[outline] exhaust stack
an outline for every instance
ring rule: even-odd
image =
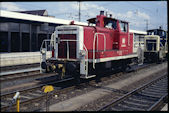
[[[104,15],[104,11],[100,11],[100,15]]]

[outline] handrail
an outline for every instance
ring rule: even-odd
[[[101,33],[95,33],[94,37],[93,46],[93,67],[95,70],[95,41],[97,36],[97,40],[98,38],[98,36],[99,34],[104,36],[104,52],[106,49],[106,43],[105,39],[106,41],[105,34]],[[98,40],[97,41],[97,50],[98,48]]]
[[[84,56],[87,56],[87,58],[85,58],[85,62],[87,63],[86,66],[87,64],[86,72],[86,76],[88,71],[88,51],[85,45],[85,44],[80,41],[78,42],[82,43],[85,50],[86,51],[86,55]],[[87,60],[87,61],[86,62],[86,60]]]
[[[46,53],[48,50],[48,46],[47,42],[50,42],[50,45],[51,45],[51,42],[53,41],[55,41],[51,39],[50,41],[50,39],[47,39],[43,40],[43,41],[40,48],[41,55],[40,64],[40,72],[42,72],[41,65],[42,62],[45,61],[46,61]],[[49,47],[50,50],[49,51],[53,50],[51,48],[53,46],[50,46],[50,48]],[[43,46],[45,43],[45,48],[44,46],[45,50],[44,51]],[[42,50],[43,50],[43,51],[42,52]]]
[[[47,41],[51,42],[55,40],[45,39],[44,39],[41,45],[41,48],[40,49],[41,51],[45,42],[45,49],[46,47],[46,43]]]

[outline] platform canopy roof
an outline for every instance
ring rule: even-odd
[[[58,24],[71,24],[69,23],[73,20],[68,20],[60,19],[52,17],[48,17],[36,15],[22,13],[9,11],[1,10],[0,11],[0,18],[7,18],[16,19],[23,20],[34,21],[47,23]],[[88,25],[87,23],[74,21],[74,24],[84,25]]]
[[[130,32],[137,34],[142,34],[146,35],[148,33],[146,31],[142,31],[129,29],[129,33]]]
[[[48,16],[48,14],[47,10],[31,10],[29,11],[17,11],[15,12],[22,13],[29,14],[43,16]]]

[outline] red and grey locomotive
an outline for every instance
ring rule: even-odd
[[[130,64],[139,57],[137,53],[133,53],[133,34],[129,32],[129,23],[125,21],[120,20],[110,17],[105,16],[103,11],[101,11],[99,16],[98,14],[96,18],[92,18],[88,20],[88,26],[77,25],[73,24],[73,22],[69,25],[64,25],[56,27],[55,31],[52,35],[50,40],[44,40],[41,49],[42,58],[41,61],[41,72],[58,72],[60,77],[63,78],[67,76],[72,76],[76,78],[84,78],[86,79],[97,76],[97,71],[102,71],[113,68],[116,69],[120,67],[125,70],[128,66]],[[48,51],[52,51],[51,53],[51,57],[47,58]]]

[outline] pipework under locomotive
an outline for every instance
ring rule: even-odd
[[[103,10],[99,13],[101,14],[96,16],[96,18],[92,18],[88,20],[88,26],[76,25],[71,22],[71,25],[64,25],[56,27],[54,32],[52,35],[50,40],[44,40],[41,47],[41,52],[42,56],[40,65],[41,67],[41,72],[57,72],[61,79],[62,78],[72,76],[76,78],[83,78],[87,79],[96,76],[98,71],[102,71],[112,69],[112,68],[116,69],[120,67],[124,70],[134,61],[137,61],[139,57],[139,54],[133,52],[133,33],[129,33],[129,23],[125,21],[120,20],[110,17],[105,16]],[[50,58],[47,58],[46,56],[48,52],[52,54]]]

